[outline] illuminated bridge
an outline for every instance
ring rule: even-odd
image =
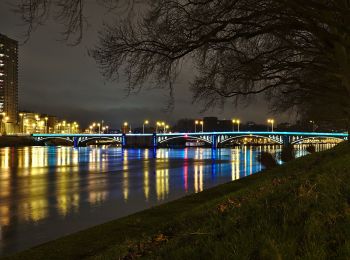
[[[309,132],[253,132],[220,132],[174,133],[132,134],[134,133],[127,134],[34,134],[32,135],[35,140],[39,142],[49,141],[55,139],[62,139],[72,143],[76,147],[83,146],[92,141],[99,141],[103,140],[115,142],[121,144],[122,147],[144,147],[146,146],[156,148],[161,145],[179,139],[184,139],[190,141],[197,141],[206,143],[214,149],[216,149],[226,143],[242,138],[261,138],[268,139],[270,142],[283,145],[301,143],[305,141],[312,143],[313,140],[326,139],[334,139],[342,141],[348,140],[348,133],[339,133],[331,132],[327,133]]]

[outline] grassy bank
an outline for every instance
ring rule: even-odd
[[[342,144],[332,150],[304,157],[269,171],[227,184],[148,210],[80,232],[14,255],[13,259],[79,259],[83,258],[104,259],[130,259],[141,256],[152,258],[179,259],[219,258],[230,259],[301,259],[350,258],[350,146]]]

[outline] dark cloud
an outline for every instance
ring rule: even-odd
[[[268,109],[264,101],[253,102],[248,108],[243,106],[238,108],[228,104],[223,111],[216,109],[200,115],[201,105],[191,103],[191,94],[188,88],[192,73],[190,66],[185,66],[175,87],[175,108],[171,111],[166,111],[168,96],[167,90],[143,90],[138,95],[126,97],[125,86],[126,82],[122,80],[115,82],[105,82],[92,59],[87,54],[87,49],[91,47],[96,43],[98,26],[95,24],[101,25],[103,13],[95,10],[94,15],[90,17],[91,24],[82,44],[76,47],[70,47],[58,41],[61,28],[52,22],[38,29],[32,36],[29,42],[20,47],[19,68],[20,81],[19,92],[20,108],[45,113],[51,113],[63,118],[79,121],[85,124],[94,120],[103,119],[114,127],[118,127],[125,119],[137,126],[145,118],[152,120],[162,119],[172,123],[180,118],[196,118],[204,116],[216,116],[229,119],[235,116],[247,120],[263,122],[268,115]],[[11,11],[9,5],[4,1],[0,1],[0,33],[21,41],[25,27],[21,26],[18,17]]]

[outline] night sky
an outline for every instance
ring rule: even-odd
[[[85,125],[93,121],[103,120],[113,127],[118,129],[123,121],[128,121],[134,126],[140,125],[144,119],[154,120],[164,120],[173,124],[178,118],[200,118],[204,116],[216,116],[222,119],[240,118],[244,122],[249,121],[264,122],[269,115],[266,103],[258,98],[248,106],[241,106],[237,108],[231,104],[227,104],[224,110],[211,110],[202,114],[200,112],[202,108],[200,104],[192,105],[191,100],[192,94],[188,89],[193,71],[189,66],[185,67],[178,79],[175,89],[175,108],[171,111],[167,111],[168,92],[164,90],[143,90],[138,95],[126,96],[123,78],[116,82],[106,82],[99,72],[94,60],[87,55],[87,50],[97,44],[97,33],[102,24],[101,17],[106,17],[105,11],[90,5],[88,15],[90,25],[81,44],[75,47],[68,46],[59,40],[62,27],[56,23],[50,22],[33,33],[29,42],[20,46],[19,57],[19,101],[20,109],[56,115],[62,119],[75,120]],[[19,17],[13,14],[7,0],[0,0],[0,33],[4,34],[21,42],[26,28],[22,26]],[[279,122],[289,120],[286,116],[274,116]]]

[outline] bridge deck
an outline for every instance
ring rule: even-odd
[[[306,136],[313,137],[311,136],[318,137],[348,137],[348,133],[326,132],[279,132],[257,131],[242,131],[240,132],[208,132],[186,133],[157,133],[156,136],[192,136],[215,135],[234,135],[238,136],[243,135],[256,135],[269,136],[273,135],[288,136]],[[32,137],[97,137],[95,138],[102,137],[120,137],[124,134],[33,134]],[[155,135],[153,134],[144,134],[128,133],[124,136],[132,136],[147,137]]]

